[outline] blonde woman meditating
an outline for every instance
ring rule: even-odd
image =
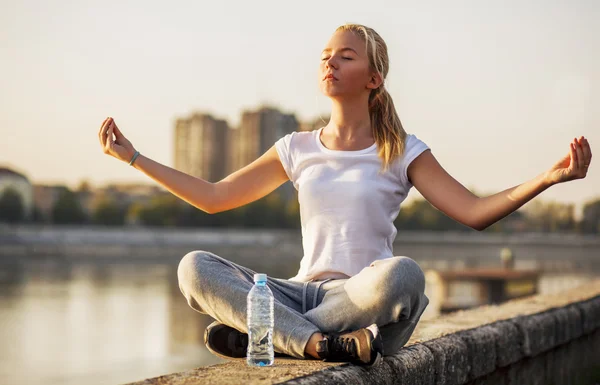
[[[99,137],[104,152],[137,168],[181,199],[207,213],[216,213],[246,205],[270,193],[289,179],[298,191],[304,253],[297,274],[289,279],[270,278],[267,283],[275,296],[275,324],[273,338],[276,355],[350,362],[370,366],[379,363],[384,355],[392,355],[406,344],[429,301],[424,293],[425,283],[423,272],[415,261],[405,256],[395,256],[392,247],[397,231],[393,223],[409,191],[413,186],[435,207],[457,221],[476,230],[482,230],[508,215],[552,185],[585,177],[592,157],[589,141],[582,137],[573,140],[566,156],[533,179],[490,196],[477,197],[445,171],[426,144],[414,135],[405,133],[385,84],[389,63],[386,44],[372,28],[348,23],[336,29],[321,53],[318,82],[322,93],[332,100],[330,123],[316,131],[291,133],[276,141],[270,149],[250,164],[215,183],[191,176],[156,162],[138,152],[110,117],[101,126]],[[184,256],[178,266],[179,287],[191,308],[216,319],[205,331],[205,344],[214,354],[231,359],[244,359],[248,342],[246,318],[246,297],[253,284],[254,271],[207,251],[192,251]]]

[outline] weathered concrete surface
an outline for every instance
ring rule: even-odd
[[[214,384],[222,385],[231,384],[273,384],[284,380],[296,378],[301,376],[323,370],[329,367],[333,367],[343,365],[349,365],[344,363],[326,363],[319,360],[298,360],[291,358],[277,358],[273,366],[260,368],[247,366],[246,362],[242,360],[238,360],[168,375],[157,377],[133,383],[137,385],[169,385]]]
[[[582,329],[583,327],[583,333],[587,334],[599,328],[600,328],[600,307],[597,306],[597,300],[589,300],[577,304],[577,306],[581,312],[583,320]]]
[[[402,379],[402,384],[407,385],[434,385],[434,358],[432,352],[419,343],[408,347],[404,349],[397,354],[389,357],[386,357],[382,365],[372,368],[368,368],[352,365],[334,367],[329,369],[314,373],[310,375],[292,380],[283,382],[287,385],[308,385],[335,384],[343,385],[350,384],[362,384],[366,385],[377,384],[395,384],[398,379]]]
[[[600,349],[600,330],[593,334],[584,336],[554,349],[533,357],[526,357],[512,365],[506,367],[498,368],[492,373],[468,383],[470,385],[519,385],[523,384],[544,385],[561,384],[590,385],[600,383],[600,366],[593,370],[594,364],[599,365]]]
[[[583,325],[580,310],[574,305],[570,305],[566,307],[555,309],[552,313],[555,318],[557,327],[555,344],[560,345],[579,338],[583,333]]]
[[[344,363],[327,363],[317,360],[276,359],[275,366],[263,368],[250,368],[242,360],[144,380],[133,384],[280,384],[425,384],[555,384],[600,382],[600,280],[551,296],[540,295],[497,305],[453,313],[433,320],[421,321],[407,346],[395,355],[385,357],[382,365],[369,369]]]
[[[472,380],[490,373],[496,369],[496,340],[498,339],[497,330],[489,326],[484,326],[476,328],[456,333],[464,341],[467,346],[469,367],[470,368],[468,378]]]
[[[466,382],[470,369],[470,361],[468,355],[468,350],[467,345],[457,334],[453,334],[422,343],[433,353],[435,358],[434,363],[434,376],[438,385],[455,384],[461,384]]]
[[[552,313],[554,312],[543,312],[543,313],[525,316],[521,316],[514,318],[514,321],[523,334],[523,353],[527,356],[534,356],[551,348],[556,345],[556,338],[557,330],[556,321]]]
[[[524,357],[523,346],[523,335],[515,323],[508,321],[499,321],[488,326],[496,330],[496,339],[495,343],[496,353],[496,367],[503,367],[519,361]]]

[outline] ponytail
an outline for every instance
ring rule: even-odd
[[[391,96],[382,84],[379,88],[373,90],[369,98],[369,107],[371,124],[374,138],[377,144],[378,154],[382,161],[383,166],[381,171],[387,170],[395,158],[404,154],[405,146],[405,141],[407,134],[403,128],[400,120],[393,103]]]
[[[405,142],[407,134],[402,126],[400,119],[397,113],[390,95],[382,83],[377,89],[373,89],[369,97],[369,108],[370,118],[373,136],[377,144],[378,154],[382,161],[382,172],[387,170],[395,159],[404,154],[405,146]],[[368,53],[371,70],[380,74],[383,80],[386,77],[389,69],[389,60],[386,44],[379,34],[371,28],[357,24],[346,24],[337,28],[336,31],[350,31],[355,33],[365,41],[367,54]]]

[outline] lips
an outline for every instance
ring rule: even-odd
[[[338,80],[333,74],[329,73],[330,74],[327,74],[323,80],[331,79]]]

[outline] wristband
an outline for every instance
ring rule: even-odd
[[[131,167],[138,156],[139,156],[140,152],[138,151],[136,151],[131,160],[129,163],[129,164]]]

